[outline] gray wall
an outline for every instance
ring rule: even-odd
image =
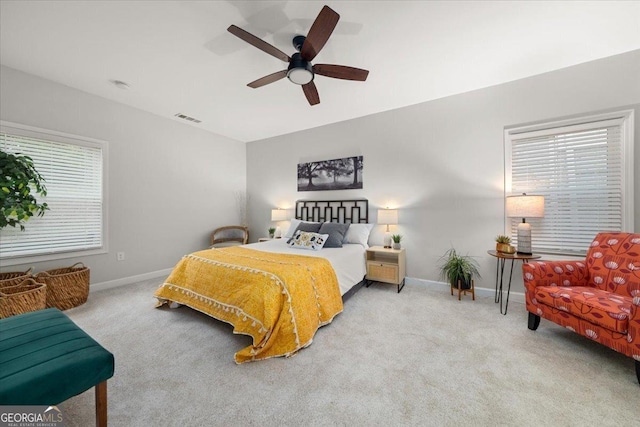
[[[501,85],[417,105],[244,145],[235,141],[4,67],[0,69],[0,119],[108,141],[110,155],[109,180],[109,254],[7,267],[0,264],[2,272],[35,267],[36,271],[84,262],[92,268],[92,283],[99,283],[171,268],[183,254],[205,247],[210,229],[239,221],[233,191],[246,189],[250,197],[249,215],[252,240],[267,234],[272,207],[292,207],[295,199],[365,197],[371,201],[371,221],[376,222],[376,207],[392,206],[400,209],[400,224],[393,230],[405,235],[409,277],[437,280],[438,257],[451,246],[480,259],[483,278],[478,285],[493,288],[495,262],[485,252],[494,246],[493,237],[503,231],[503,127],[617,108],[635,108],[635,229],[640,231],[640,148],[640,78],[640,50]],[[301,162],[355,155],[364,155],[364,190],[298,193],[296,189],[296,165]],[[371,242],[382,242],[383,226],[375,226]],[[114,253],[124,250],[127,260],[118,263]],[[515,279],[516,291],[522,291],[521,280]]]
[[[504,127],[617,108],[635,108],[635,231],[640,230],[640,131],[640,50],[505,84],[331,125],[247,144],[247,188],[250,195],[251,225],[254,239],[266,234],[270,221],[270,210],[274,207],[291,207],[296,199],[364,197],[370,200],[371,222],[376,222],[376,207],[399,207],[399,224],[394,231],[404,235],[403,246],[407,248],[407,276],[438,281],[437,264],[441,255],[453,245],[459,252],[479,257],[483,279],[476,286],[493,288],[495,278],[495,260],[485,252],[495,247],[494,237],[505,231],[503,206],[504,176],[503,131]],[[354,155],[364,155],[364,189],[323,192],[296,192],[296,166],[300,162],[338,158]],[[372,235],[372,243],[382,243],[383,226],[376,226]],[[514,279],[514,291],[524,291],[519,274]],[[423,70],[423,78],[428,78],[428,70]]]
[[[109,253],[105,254],[8,267],[0,260],[1,271],[18,271],[32,266],[38,271],[66,266],[81,260],[91,268],[92,284],[100,283],[171,268],[184,254],[207,247],[210,231],[218,226],[238,223],[239,217],[236,207],[234,191],[246,189],[246,148],[245,144],[168,119],[138,110],[3,66],[0,70],[0,119],[18,123],[107,141],[109,153],[108,233]],[[125,252],[125,260],[118,262],[115,255],[120,251]]]

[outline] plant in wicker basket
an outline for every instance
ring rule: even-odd
[[[38,203],[32,191],[44,197],[47,193],[44,184],[44,179],[35,168],[31,158],[20,154],[11,154],[0,150],[0,197],[1,201],[0,214],[0,229],[10,226],[14,227],[18,226],[24,231],[23,223],[34,215],[43,216],[48,207],[47,203]]]

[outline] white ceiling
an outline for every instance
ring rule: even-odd
[[[337,1],[16,1],[0,0],[0,60],[1,64],[174,120],[177,112],[202,120],[194,126],[240,141],[253,141],[406,106],[526,77],[640,48],[640,2],[569,2]],[[342,16],[331,38],[313,62],[347,65],[370,70],[367,82],[344,81],[318,76],[315,81],[322,103],[309,107],[301,88],[284,79],[256,90],[245,85],[260,77],[286,68],[287,64],[251,46],[225,31],[233,23],[291,55],[295,51],[290,42],[295,34],[305,35],[324,3]],[[110,81],[119,79],[131,85],[127,91],[116,88]]]

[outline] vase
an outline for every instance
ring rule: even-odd
[[[512,245],[505,243],[496,243],[496,251],[502,253],[511,254],[515,253],[515,249]]]
[[[395,241],[392,245],[392,248],[396,250],[402,249],[401,248],[401,244],[399,243],[395,243]]]
[[[510,245],[506,243],[496,243],[496,251],[499,252],[505,253],[509,253],[509,249]]]
[[[460,290],[467,290],[471,289],[471,279],[465,280],[467,279],[459,279],[458,281],[452,280],[450,284],[452,288],[457,290],[459,285],[460,286]]]

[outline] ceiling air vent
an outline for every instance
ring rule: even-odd
[[[177,113],[176,115],[175,113],[175,117],[196,123],[202,123],[200,122],[202,121],[197,119],[181,113]]]

